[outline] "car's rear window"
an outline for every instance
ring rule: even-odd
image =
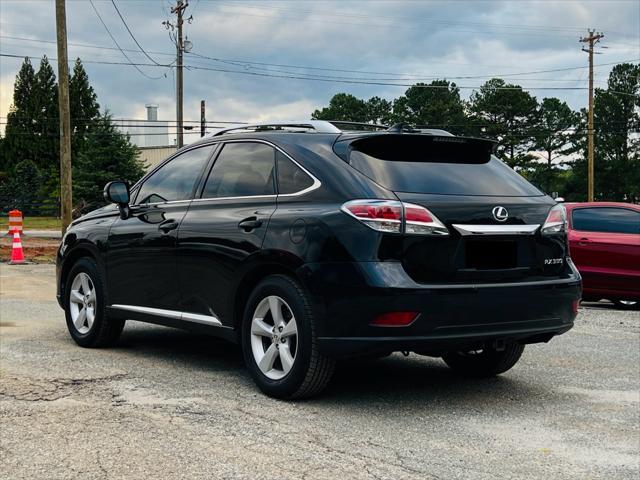
[[[487,141],[454,137],[435,137],[423,135],[378,135],[355,141],[350,145],[349,164],[382,186],[393,191],[404,192],[458,195],[539,196],[543,194],[521,176],[491,154],[492,144]]]

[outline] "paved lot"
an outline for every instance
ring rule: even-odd
[[[548,344],[528,347],[519,365],[500,378],[478,381],[461,380],[451,375],[442,362],[414,355],[343,365],[326,395],[314,400],[291,403],[272,400],[257,392],[243,366],[239,348],[217,340],[129,321],[119,346],[109,350],[89,350],[76,347],[67,334],[62,312],[55,303],[52,265],[0,266],[0,453],[3,478],[89,478],[220,478],[397,479],[592,478],[623,479],[638,478],[640,467],[640,314],[595,306],[582,308],[576,329]]]

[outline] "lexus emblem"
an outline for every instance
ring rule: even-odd
[[[492,209],[493,218],[494,217],[498,222],[503,222],[507,220],[509,215],[507,209],[501,206],[497,206]]]

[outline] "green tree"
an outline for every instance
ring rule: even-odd
[[[617,64],[611,71],[606,89],[596,89],[594,96],[594,188],[595,200],[626,201],[640,201],[640,123],[640,64]],[[582,156],[574,162],[571,181],[568,186],[568,197],[577,200],[585,200],[587,196],[587,161],[588,151],[587,110],[583,108],[578,143]]]
[[[375,96],[366,101],[366,107],[367,113],[365,118],[367,122],[371,122],[377,124],[387,124],[391,123],[392,117],[392,103],[389,101],[376,96]]]
[[[0,182],[0,195],[4,198],[7,205],[2,208],[19,208],[24,214],[28,214],[34,211],[32,203],[38,199],[41,193],[42,183],[42,175],[36,164],[30,160],[21,160],[13,166],[9,175]]]
[[[72,152],[76,153],[80,151],[85,138],[89,131],[93,123],[100,115],[100,107],[97,101],[97,96],[93,88],[90,84],[88,76],[79,58],[75,62],[72,74],[69,82],[70,102],[72,141]]]
[[[110,115],[106,114],[99,117],[94,123],[93,127],[87,134],[82,151],[78,152],[73,165],[73,195],[75,204],[94,205],[104,203],[102,195],[104,185],[113,180],[122,180],[134,183],[145,173],[145,166],[138,158],[139,149],[129,141],[129,137],[118,131],[112,123]]]
[[[404,95],[396,99],[393,104],[393,121],[434,128],[442,128],[457,134],[466,133],[468,122],[464,110],[464,105],[460,97],[460,92],[456,84],[445,80],[434,80],[429,84],[419,83],[408,88]]]
[[[576,150],[576,130],[580,122],[580,116],[578,112],[574,112],[566,103],[556,98],[544,98],[540,105],[538,113],[538,122],[535,126],[534,135],[533,149],[544,153],[546,163],[542,169],[537,164],[533,169],[534,176],[530,179],[545,191],[549,193],[559,186],[557,182],[559,168],[553,164],[554,160],[572,153]]]
[[[470,101],[470,109],[474,116],[476,121],[482,128],[483,134],[499,141],[497,152],[511,167],[520,166],[525,166],[531,158],[527,153],[533,145],[534,137],[532,133],[537,121],[537,99],[519,87],[520,86],[508,84],[503,79],[495,78],[486,82],[479,90],[472,93]]]
[[[7,122],[5,132],[0,151],[0,170],[6,172],[24,158],[34,158],[33,145],[33,119],[36,113],[33,98],[35,86],[35,72],[29,59],[25,59],[14,82],[13,102],[7,115]]]
[[[342,93],[338,93],[331,98],[328,107],[325,107],[320,110],[315,110],[312,115],[312,119],[323,120],[337,120],[359,122],[369,122],[369,111],[367,102],[350,94]]]
[[[31,120],[34,126],[34,135],[33,144],[34,155],[31,159],[35,161],[39,168],[44,172],[57,180],[59,169],[59,120],[58,90],[55,73],[46,56],[44,56],[36,73],[32,95],[34,109]]]

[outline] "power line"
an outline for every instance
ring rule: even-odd
[[[215,57],[207,56],[190,51],[189,55],[217,62],[225,63],[244,67],[253,65],[278,67],[296,69],[351,73],[387,76],[395,75],[400,76],[407,77],[406,80],[434,79],[446,77],[451,78],[455,77],[445,75],[435,76],[428,76],[417,74],[360,70],[344,69],[329,67],[324,67],[263,62]],[[551,73],[574,70],[586,70],[589,66],[583,65],[581,66],[552,69],[509,73],[471,76],[458,76],[454,78],[474,79],[496,77],[515,77],[523,75],[545,73]],[[4,35],[0,35],[1,38],[40,43],[48,43],[55,44],[55,42],[46,40]],[[91,44],[77,43],[69,43],[69,45],[84,48],[90,48],[120,51],[116,48]],[[639,61],[640,59],[632,59],[623,61],[598,64],[594,66],[607,66]],[[173,53],[149,51],[149,53],[174,57]],[[138,50],[128,49],[121,49],[128,52],[139,52]]]
[[[354,80],[349,78],[339,79],[340,78],[332,79],[295,75],[273,74],[218,68],[208,67],[193,65],[184,65],[184,67],[190,70],[208,71],[226,73],[263,77],[301,80],[314,81],[328,83],[370,85],[382,86],[411,87],[429,89],[447,89],[451,87],[444,85],[429,85],[410,83],[399,83],[380,81],[376,81]],[[587,87],[547,87],[512,86],[510,87],[491,87],[496,90],[521,90],[560,91],[566,91],[587,90]],[[158,65],[148,63],[135,63],[96,61],[88,61],[80,60],[87,64],[122,65],[130,65],[139,66],[158,67]],[[42,59],[39,57],[34,57],[11,54],[0,54],[0,56],[14,58],[19,58]],[[464,86],[456,85],[457,88],[463,90],[473,90],[481,88],[481,86]],[[624,92],[610,92],[624,95],[637,96],[637,95]],[[166,67],[171,65],[159,65],[161,67]]]
[[[117,6],[114,0],[111,0],[111,2],[126,29],[133,40],[139,48],[142,53],[150,60],[157,65],[160,64],[148,54],[140,44],[133,34],[122,15]]]
[[[138,72],[147,78],[155,80],[163,78],[163,76],[157,77],[153,77],[148,75],[140,69],[138,64],[136,64],[131,60],[120,46],[115,38],[112,34],[104,21],[98,11],[93,2],[93,0],[89,0],[90,3],[93,9],[104,28],[118,49],[122,54],[128,61],[130,65],[134,66]]]

